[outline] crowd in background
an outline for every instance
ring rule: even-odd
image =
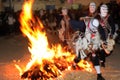
[[[21,11],[14,12],[13,9],[12,11],[8,11],[0,12],[0,36],[5,35],[14,34],[18,34],[22,33],[20,31],[19,16],[19,15]],[[56,35],[57,31],[56,30],[60,27],[59,24],[60,24],[61,16],[60,17],[61,13],[61,9],[63,8],[59,8],[59,9],[50,10],[46,10],[42,9],[37,11],[34,11],[34,15],[39,17],[42,22],[43,23],[45,28],[49,31],[51,31],[51,33],[55,33]],[[109,8],[109,12],[113,17],[116,23],[120,24],[119,21],[120,23],[120,11],[119,9],[120,5],[118,5],[118,4],[114,2],[109,2],[111,3],[108,3]],[[79,20],[80,17],[85,15],[88,10],[86,8],[82,7],[76,10],[72,9],[73,8],[69,9],[68,13],[71,18],[77,20]],[[98,8],[99,10],[99,7]]]
[[[3,11],[5,12],[0,12],[0,36],[4,36],[7,35],[15,33],[13,34],[19,34],[20,32],[20,28],[19,30],[20,25],[18,20],[19,20],[18,16],[19,18],[19,12],[7,11]]]

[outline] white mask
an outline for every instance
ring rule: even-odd
[[[96,4],[93,2],[91,2],[89,6],[89,9],[90,13],[94,13],[96,9]]]
[[[102,17],[106,17],[108,13],[108,9],[107,5],[103,4],[104,5],[101,5],[100,9],[100,13]]]

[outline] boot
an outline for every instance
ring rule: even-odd
[[[102,76],[101,74],[97,74],[97,80],[105,80]]]

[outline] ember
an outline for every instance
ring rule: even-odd
[[[26,65],[25,69],[21,69],[17,64],[15,64],[16,68],[20,71],[21,78],[24,79],[39,80],[37,79],[42,80],[40,79],[45,80],[55,78],[62,74],[62,71],[67,70],[77,69],[82,70],[91,71],[91,64],[90,64],[86,61],[85,63],[84,60],[80,61],[77,65],[74,61],[75,55],[70,52],[64,50],[60,44],[58,45],[54,45],[51,49],[49,46],[46,34],[44,28],[44,27],[38,18],[32,16],[32,10],[31,12],[32,5],[34,1],[32,0],[25,0],[25,2],[23,6],[23,9],[20,15],[21,30],[26,37],[28,38],[29,42],[29,46],[28,48],[31,54],[31,58],[30,62]],[[74,68],[73,64],[76,64],[76,68]]]
[[[37,63],[34,67],[34,65],[28,70],[21,75],[21,78],[25,79],[26,78],[31,78],[29,79],[34,80],[41,79],[39,80],[43,79],[46,80],[52,78],[52,79],[57,77],[61,75],[62,75],[62,71],[67,70],[68,70],[68,68],[69,66],[71,70],[77,69],[78,70],[84,70],[84,68],[85,67],[87,70],[87,64],[86,66],[87,62],[85,61],[83,62],[82,60],[78,65],[74,65],[76,66],[72,65],[75,64],[72,60],[71,63],[67,62],[64,58],[59,59],[61,58],[58,58],[53,60],[56,61],[54,63],[50,62],[47,60],[43,60],[43,65],[45,66],[42,66],[43,68],[41,71],[40,68],[41,65],[37,65]],[[83,68],[83,66],[79,65],[80,64],[84,64],[84,66]],[[89,71],[92,69],[88,68],[89,69],[91,69]]]

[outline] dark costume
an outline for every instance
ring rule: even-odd
[[[98,18],[100,22],[100,24],[98,30],[100,34],[100,37],[104,45],[108,45],[107,40],[109,37],[112,38],[115,32],[115,25],[113,20],[111,16],[109,15],[108,14],[105,18],[101,18],[100,15],[96,16],[100,18]],[[99,57],[101,62],[101,66],[104,67],[105,67],[105,60],[106,62],[105,57],[109,55],[104,51],[106,50],[102,49],[100,51]]]
[[[105,67],[105,63],[106,59],[105,57],[109,55],[109,53],[110,55],[112,51],[111,50],[108,54],[105,50],[105,47],[104,46],[110,47],[106,45],[112,44],[107,42],[109,41],[107,40],[112,39],[113,36],[115,32],[115,24],[112,17],[110,17],[112,16],[108,14],[108,9],[107,5],[103,4],[102,6],[101,4],[100,10],[100,14],[99,14],[95,17],[99,20],[100,24],[98,28],[99,34],[100,34],[100,38],[102,41],[101,48],[102,48],[99,53],[99,56],[102,68],[103,67]]]
[[[100,25],[98,29],[101,37],[101,40],[106,41],[108,37],[109,34],[111,37],[114,35],[115,31],[115,25],[113,20],[111,16],[109,15],[108,15],[104,18],[98,18],[99,22],[100,20]],[[100,16],[99,15],[99,17],[100,17]]]

